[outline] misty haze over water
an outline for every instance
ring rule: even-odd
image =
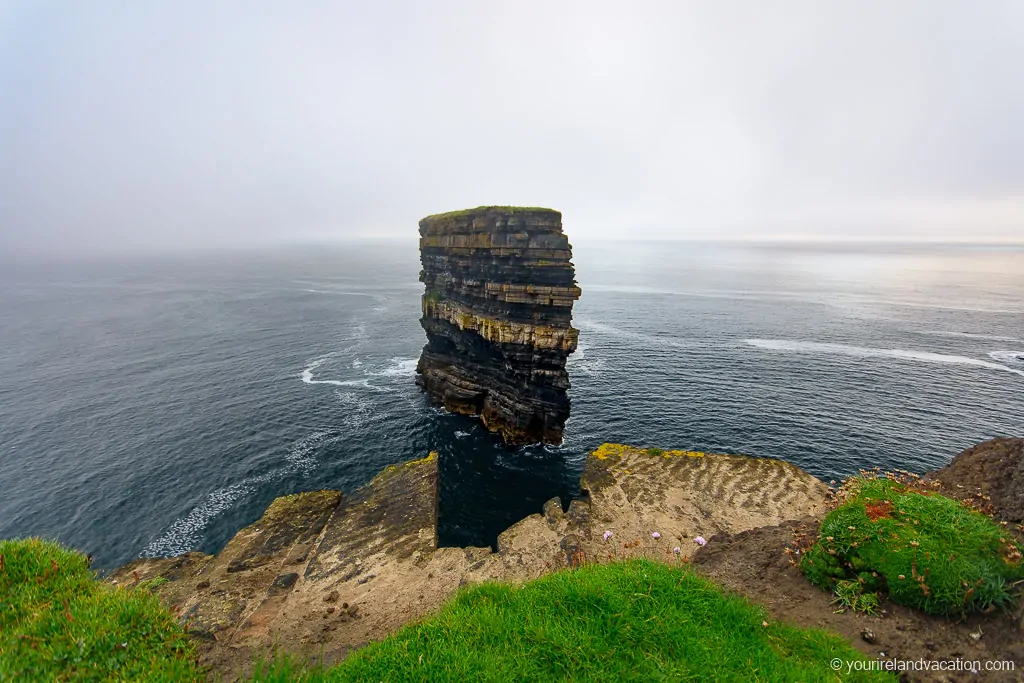
[[[0,253],[68,254],[209,247],[268,246],[291,242],[406,235],[423,215],[485,204],[548,206],[562,210],[572,239],[767,239],[776,237],[1024,242],[1024,4],[1016,0],[960,0],[731,2],[522,0],[512,3],[463,0],[313,3],[247,2],[34,2],[0,2]]]

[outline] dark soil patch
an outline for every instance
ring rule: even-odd
[[[942,484],[941,493],[962,500],[970,500],[991,512],[994,517],[1015,524],[1024,523],[1024,438],[998,438],[979,444],[960,453],[945,467],[922,477],[926,481],[935,480]]]
[[[805,627],[828,628],[848,638],[854,646],[866,654],[880,658],[906,660],[947,660],[1014,661],[1015,671],[1007,673],[910,673],[905,681],[1024,681],[1024,625],[1020,614],[997,613],[973,616],[959,622],[929,615],[882,600],[882,614],[876,617],[850,612],[836,614],[837,605],[831,604],[834,596],[812,585],[792,563],[786,551],[797,533],[815,538],[818,521],[808,520],[805,524],[792,522],[777,526],[759,528],[733,535],[718,534],[694,554],[691,561],[698,570],[719,583],[764,605],[775,618]]]

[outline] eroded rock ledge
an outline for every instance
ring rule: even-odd
[[[565,509],[556,497],[544,505],[542,512],[525,518],[498,536],[497,553],[488,548],[437,548],[437,456],[389,467],[349,497],[333,490],[305,493],[276,499],[260,520],[239,532],[217,556],[189,553],[172,559],[139,559],[115,571],[108,580],[129,585],[159,577],[167,580],[154,588],[169,603],[201,645],[204,662],[228,680],[245,673],[259,653],[267,654],[275,645],[295,655],[336,661],[351,651],[439,608],[463,584],[487,580],[524,581],[567,566],[641,555],[661,559],[686,559],[697,547],[693,537],[740,531],[824,513],[828,488],[813,476],[785,462],[747,457],[652,449],[606,444],[589,456],[581,482],[585,495]]]
[[[572,306],[581,293],[575,282],[571,246],[562,231],[561,213],[549,209],[514,207],[481,207],[474,209],[430,216],[420,221],[421,280],[425,283],[421,323],[428,338],[417,367],[417,381],[435,402],[454,412],[480,416],[484,425],[509,443],[560,442],[569,412],[567,358],[577,347],[579,331],[571,327]]]

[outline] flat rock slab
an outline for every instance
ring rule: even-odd
[[[823,515],[827,509],[828,486],[791,463],[765,458],[604,444],[588,457],[581,480],[581,489],[588,500],[593,531],[589,546],[592,555],[600,557],[641,554],[654,557],[688,557],[698,546],[695,539],[721,532],[732,533],[791,520]],[[606,530],[612,532],[608,540],[604,538]]]

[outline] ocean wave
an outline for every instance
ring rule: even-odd
[[[252,493],[258,485],[276,481],[295,471],[307,474],[316,466],[315,450],[341,439],[342,434],[336,429],[316,431],[294,443],[285,456],[286,466],[263,475],[247,478],[239,482],[211,492],[203,502],[191,510],[188,514],[172,523],[164,533],[145,547],[139,557],[170,557],[197,549],[202,539],[203,532],[213,519],[232,507],[238,500]]]
[[[212,519],[228,509],[241,497],[252,492],[255,485],[269,479],[257,476],[215,491],[209,494],[204,502],[194,508],[184,517],[178,519],[158,538],[146,546],[139,557],[172,557],[196,549],[202,539],[202,533]]]
[[[997,350],[988,353],[989,357],[1001,363],[1007,363],[1011,365],[1015,365],[1024,366],[1024,351],[1007,351]]]
[[[953,331],[930,330],[921,332],[923,334],[948,337],[953,337],[988,340],[993,341],[1001,341],[1015,343],[1024,343],[1024,339],[1007,336]]]
[[[654,336],[649,334],[622,329],[605,323],[584,318],[576,321],[577,326],[581,329],[596,332],[601,334],[640,341],[652,346],[661,346],[665,347],[689,349],[695,348],[699,345],[692,341],[682,341],[667,337]]]
[[[354,431],[360,429],[373,418],[384,420],[388,415],[379,411],[376,402],[365,395],[358,395],[352,392],[339,390],[335,390],[335,397],[345,408],[345,415],[348,428]]]
[[[863,358],[891,358],[921,362],[964,365],[1008,372],[1024,376],[1024,371],[1001,364],[964,356],[950,355],[924,351],[860,347],[841,344],[793,340],[763,339],[745,339],[746,344],[766,350],[834,354]]]
[[[376,376],[395,377],[414,377],[418,362],[418,358],[406,359],[396,357],[390,359],[390,365],[379,372],[369,373]]]
[[[587,356],[586,350],[592,347],[588,344],[580,342],[577,347],[576,351],[567,358],[566,365],[567,369],[575,374],[587,376],[597,376],[604,369],[605,361],[603,358],[592,358]]]
[[[346,382],[339,380],[320,380],[314,379],[313,372],[324,364],[329,359],[328,355],[311,362],[300,374],[303,383],[312,385],[319,384],[323,384],[339,386],[345,386]]]
[[[1003,308],[995,308],[982,305],[957,305],[949,303],[937,303],[917,301],[870,298],[858,295],[846,295],[845,300],[849,303],[897,307],[905,307],[970,312],[980,313],[1009,314],[1019,313],[1019,310]]]
[[[312,361],[300,374],[303,383],[311,385],[329,385],[340,387],[360,388],[382,393],[390,393],[392,389],[372,384],[370,376],[357,379],[346,380],[328,379],[316,379],[313,373],[335,354],[331,354]],[[353,361],[353,367],[360,367],[361,363]],[[387,373],[367,373],[371,375],[383,375]]]
[[[339,430],[333,429],[316,431],[293,444],[285,458],[290,467],[286,471],[297,470],[304,474],[308,474],[316,467],[315,451],[319,448],[339,440],[342,435]]]

